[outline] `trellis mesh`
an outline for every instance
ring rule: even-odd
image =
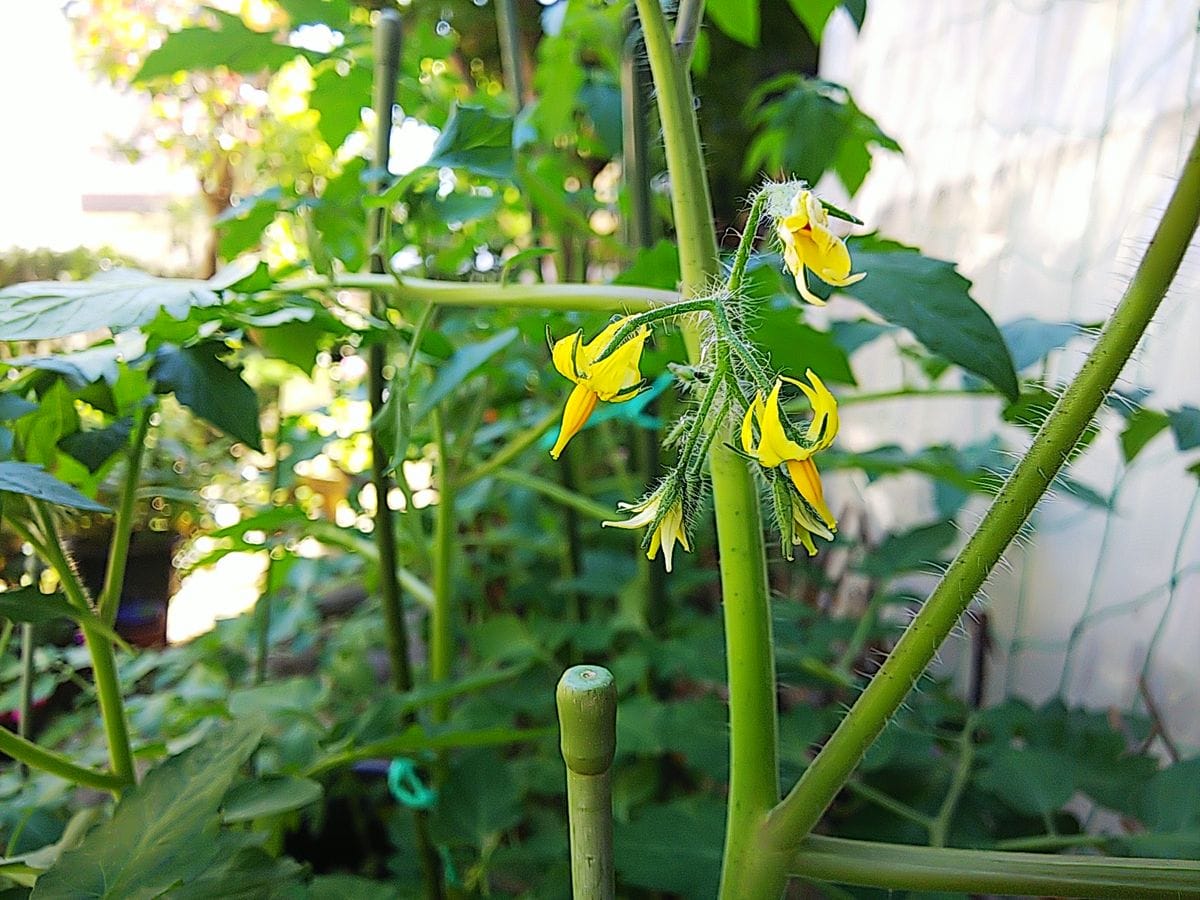
[[[933,255],[955,260],[975,285],[974,294],[1000,324],[1026,316],[1055,321],[1099,322],[1112,310],[1150,236],[1200,121],[1200,51],[1196,5],[1190,0],[1062,0],[1032,4],[1005,0],[928,0],[919,4],[873,3],[861,36],[844,19],[830,24],[823,47],[822,75],[850,87],[858,104],[905,147],[904,157],[881,154],[852,208],[872,225]],[[1118,416],[1108,412],[1103,433],[1070,474],[1112,500],[1108,509],[1088,505],[1062,491],[1039,507],[1035,538],[1014,547],[988,586],[987,604],[995,636],[989,699],[1014,693],[1038,702],[1060,693],[1071,703],[1145,711],[1148,693],[1178,748],[1192,754],[1200,745],[1200,487],[1167,433],[1157,437],[1129,467],[1121,459]],[[1124,374],[1121,389],[1150,388],[1149,405],[1160,409],[1200,403],[1200,282],[1194,247],[1148,336]],[[932,442],[970,443],[995,429],[997,400],[923,399],[876,405],[858,426],[848,414],[842,423],[847,441],[860,449],[889,441],[913,448]],[[867,501],[892,525],[915,522],[926,512],[904,482],[867,487]],[[866,349],[856,362],[867,390],[896,385],[896,355],[882,347]],[[1076,371],[1090,342],[1084,337],[1049,358],[1046,374],[1060,383]],[[1026,440],[1015,430],[1007,435],[1014,447]]]

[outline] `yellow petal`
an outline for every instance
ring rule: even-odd
[[[762,396],[759,392],[752,403],[747,409],[741,427],[741,442],[744,450],[747,454],[755,455],[755,449],[753,443],[753,421],[756,414],[762,403]]]
[[[779,398],[782,382],[777,380],[771,393],[765,402],[760,418],[760,441],[755,455],[761,464],[769,468],[777,466],[788,460],[799,460],[807,458],[812,453],[787,437],[783,427],[780,413]]]
[[[614,527],[626,529],[635,529],[651,524],[658,515],[659,500],[656,495],[648,502],[637,504],[619,504],[629,511],[636,514],[624,521],[605,521],[601,523],[603,527]]]
[[[577,332],[555,342],[552,351],[552,358],[554,366],[559,373],[573,382],[579,382],[580,378],[576,371],[576,365],[578,358],[577,349],[580,343],[581,334]]]
[[[810,369],[805,372],[812,387],[798,380],[782,376],[784,380],[800,388],[809,400],[813,410],[813,416],[806,433],[806,439],[814,443],[811,452],[824,449],[831,445],[838,432],[840,425],[836,399],[816,374]]]
[[[661,533],[660,529],[655,529],[651,537],[651,541],[647,551],[647,559],[652,560],[656,557],[661,544]],[[666,563],[666,568],[668,572],[671,570],[670,559],[667,554]]]
[[[788,461],[787,468],[793,483],[803,498],[814,508],[831,531],[835,531],[837,523],[825,501],[820,477],[814,461],[810,459]]]
[[[586,378],[589,385],[599,396],[602,400],[611,401],[618,395],[627,391],[642,380],[639,365],[645,342],[649,334],[648,330],[643,328],[617,349],[605,360],[591,365]],[[597,348],[596,355],[604,349],[605,343]]]
[[[578,384],[570,394],[565,405],[560,431],[556,442],[549,454],[557,460],[568,443],[583,426],[595,408],[598,398],[596,393],[583,384]]]
[[[593,361],[608,345],[616,334],[624,325],[626,321],[626,316],[609,324],[591,341],[583,347],[580,356],[584,365],[590,367]]]
[[[795,273],[795,281],[799,292],[803,299],[809,303],[816,306],[824,306],[828,303],[810,290],[806,282],[804,265],[800,265],[798,269]]]

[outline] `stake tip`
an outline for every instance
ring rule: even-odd
[[[569,769],[578,774],[597,775],[607,771],[611,765],[615,751],[616,711],[616,686],[611,672],[600,666],[582,665],[569,668],[560,679],[556,692],[556,698],[561,730],[561,747],[564,759]]]

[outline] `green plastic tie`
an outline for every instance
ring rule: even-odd
[[[394,798],[403,805],[415,810],[427,810],[433,806],[437,798],[437,792],[425,784],[417,773],[416,762],[403,756],[391,760],[388,771],[388,787]]]

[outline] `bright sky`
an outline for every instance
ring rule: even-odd
[[[84,242],[87,234],[80,204],[81,194],[191,194],[194,181],[186,172],[173,172],[163,159],[132,165],[107,151],[107,135],[127,133],[138,117],[138,101],[93,84],[78,68],[71,46],[68,24],[57,1],[49,0],[16,3],[0,3],[0,33],[10,37],[0,58],[0,84],[4,85],[4,104],[7,126],[5,140],[0,143],[0,251],[12,246],[68,249]]]

